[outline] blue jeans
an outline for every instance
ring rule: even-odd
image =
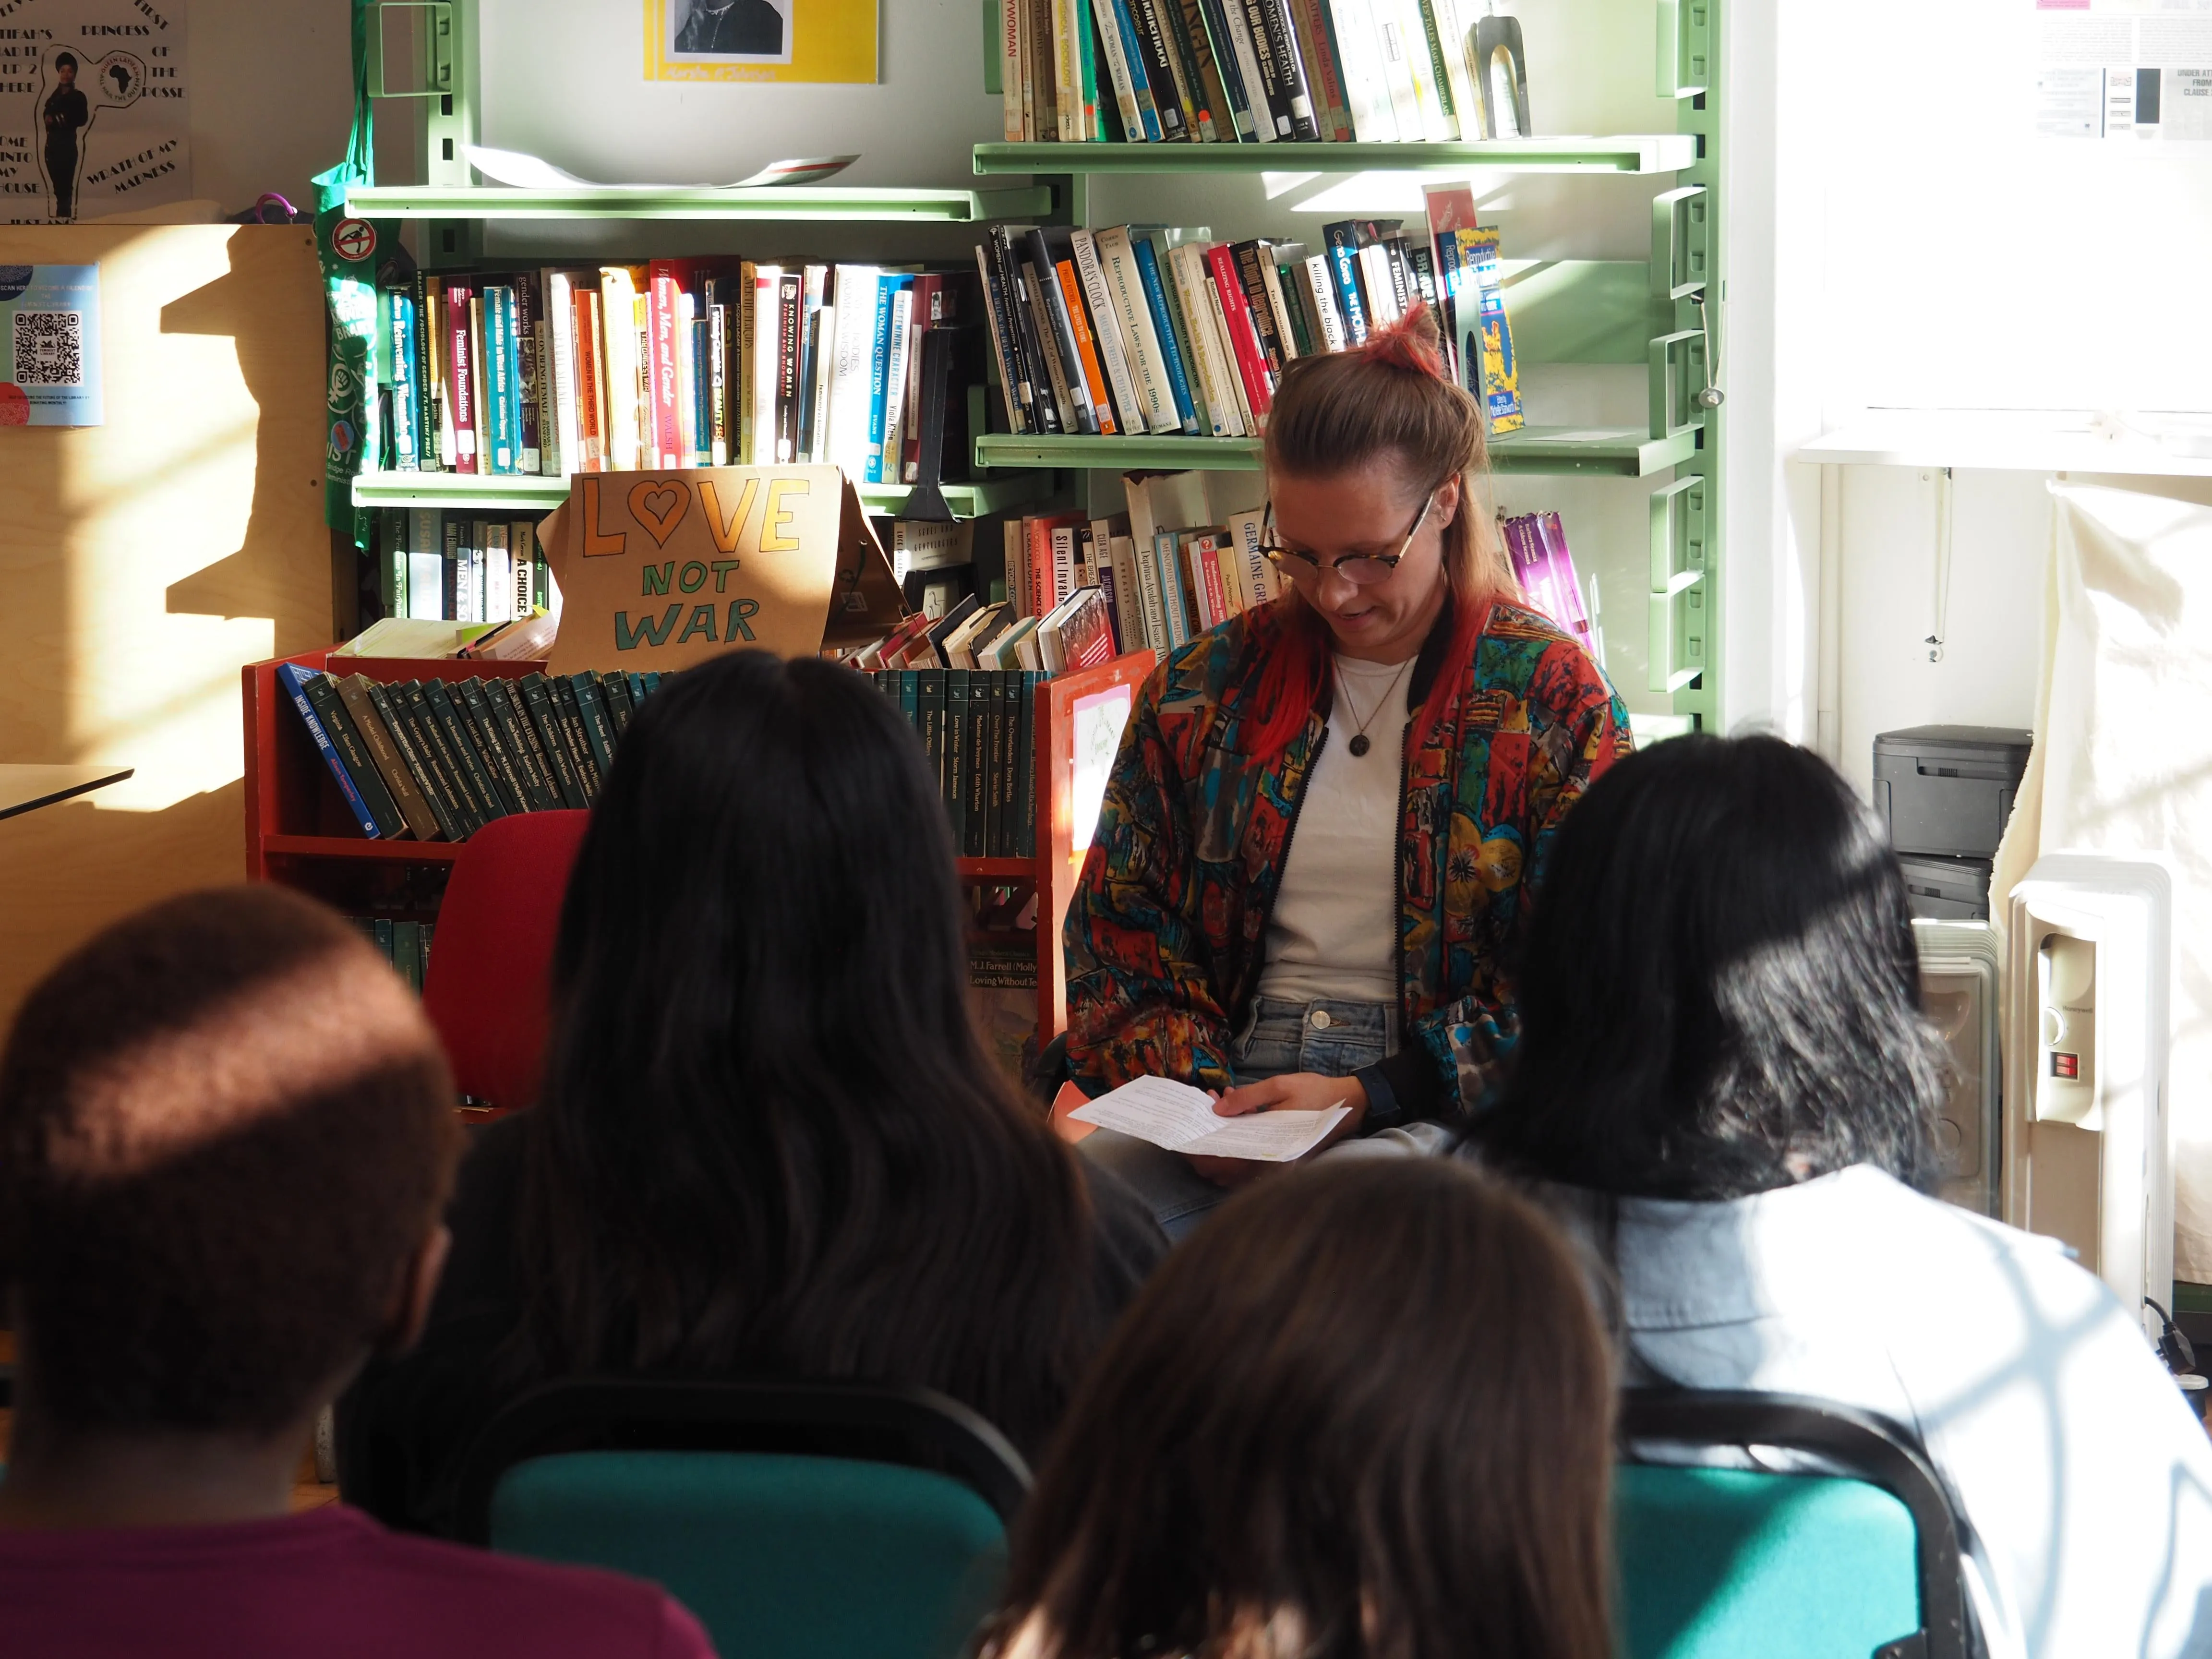
[[[1305,1003],[1262,997],[1256,1000],[1250,1022],[1231,1047],[1236,1080],[1242,1085],[1282,1074],[1302,1073],[1344,1077],[1382,1060],[1394,1047],[1395,1010],[1384,1005],[1319,1000]],[[1127,1182],[1145,1199],[1170,1240],[1180,1240],[1229,1196],[1229,1191],[1201,1176],[1186,1157],[1115,1131],[1097,1129],[1079,1143],[1079,1151]],[[1340,1143],[1324,1156],[1371,1155],[1430,1151],[1427,1126],[1416,1124],[1408,1131],[1388,1131],[1370,1139]]]

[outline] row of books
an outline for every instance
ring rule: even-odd
[[[494,819],[521,811],[587,808],[602,783],[630,714],[660,683],[658,673],[592,673],[379,683],[360,673],[342,677],[287,662],[276,669],[280,685],[300,714],[364,836],[459,842]]]
[[[538,543],[536,520],[490,519],[434,508],[384,508],[377,516],[372,556],[377,614],[386,617],[468,623],[510,622],[554,608],[550,573]]]
[[[394,969],[418,995],[423,988],[435,929],[435,923],[382,917],[349,916],[346,919],[392,966]]]
[[[1605,659],[1603,636],[1595,622],[1595,577],[1587,598],[1558,512],[1542,512],[1506,519],[1501,527],[1509,558],[1528,604],[1574,636],[1602,668]]]
[[[863,671],[934,669],[1031,672],[1047,676],[1098,665],[1117,654],[1103,595],[1093,583],[1072,592],[1041,613],[1018,611],[1013,602],[965,593],[939,613],[925,609],[911,616],[894,633],[847,653],[843,659]]]
[[[1037,688],[1045,676],[1034,671],[924,668],[864,670],[914,728],[939,776],[957,855],[973,858],[1030,858],[1036,854],[1035,711]]]
[[[1000,0],[999,32],[1004,137],[1010,141],[1201,143],[1474,141],[1486,137],[1485,103],[1517,112],[1526,98],[1489,99],[1474,40],[1477,21],[1489,15],[1488,0]]]
[[[1211,242],[1205,229],[1119,226],[1095,232],[1062,227],[1000,227],[975,250],[1009,427],[1018,434],[1255,436],[1261,432],[1287,362],[1357,345],[1420,302],[1436,313],[1450,374],[1484,398],[1491,433],[1516,431],[1523,424],[1502,289],[1498,232],[1473,225],[1472,195],[1463,191],[1434,195],[1431,235],[1407,234],[1403,220],[1343,221],[1325,225],[1319,251],[1300,242]],[[1455,195],[1468,196],[1462,225]]]
[[[1112,638],[1109,656],[1144,648],[1163,653],[1279,593],[1282,578],[1260,549],[1265,515],[1259,509],[1230,515],[1225,524],[1206,524],[1202,490],[1152,489],[1158,480],[1128,479],[1131,514],[1091,520],[1079,511],[1034,516],[1005,525],[1005,550],[1010,607],[1018,617],[1066,603],[1065,594],[1097,590]]]
[[[856,482],[896,484],[919,476],[925,397],[957,414],[963,401],[945,396],[957,370],[975,368],[959,325],[977,322],[981,300],[971,275],[905,267],[678,258],[586,268],[415,277],[411,288],[384,293],[378,362],[386,471],[550,476],[710,465],[836,462]]]

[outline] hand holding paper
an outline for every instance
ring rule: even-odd
[[[1212,1098],[1205,1091],[1164,1078],[1146,1077],[1121,1086],[1069,1114],[1075,1120],[1123,1133],[1170,1150],[1202,1157],[1235,1158],[1265,1162],[1289,1162],[1322,1143],[1351,1111],[1341,1103],[1322,1110],[1279,1110],[1224,1118],[1215,1114]]]

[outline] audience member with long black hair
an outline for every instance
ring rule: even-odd
[[[1971,1603],[1991,1656],[2202,1655],[2212,1643],[2212,1448],[2147,1341],[2139,1317],[2051,1240],[2014,1231],[1929,1197],[1940,1176],[1934,1132],[1945,1088],[1945,1056],[1921,1017],[1917,956],[1901,874],[1872,817],[1824,761],[1778,738],[1687,737],[1625,760],[1599,781],[1562,826],[1520,973],[1522,1037],[1506,1097],[1474,1132],[1487,1156],[1538,1181],[1616,1272],[1626,1381],[1824,1396],[1887,1417],[1922,1444],[1960,1513]]]
[[[464,1168],[453,1210],[454,1258],[420,1350],[364,1377],[341,1413],[342,1462],[353,1492],[398,1525],[447,1527],[460,1457],[491,1410],[530,1381],[581,1372],[872,1379],[929,1386],[974,1407],[1025,1449],[1041,1447],[1117,1311],[1167,1246],[1142,1203],[1060,1144],[985,1053],[966,1012],[963,913],[939,787],[909,728],[850,668],[746,651],[719,658],[670,681],[632,721],[581,849],[562,915],[554,970],[555,1026],[543,1103],[488,1129]]]

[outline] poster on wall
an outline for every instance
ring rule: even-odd
[[[2132,144],[2212,143],[2212,0],[2034,0],[2039,40],[2034,106],[2037,132],[2044,137]]]
[[[174,0],[15,0],[0,9],[0,217],[12,223],[76,222],[149,209],[190,198],[189,112],[184,11]]]
[[[874,82],[878,78],[878,17],[876,0],[642,0],[645,35],[645,78],[651,81],[707,82]]]

